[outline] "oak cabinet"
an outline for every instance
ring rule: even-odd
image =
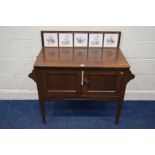
[[[118,105],[116,112],[116,121],[118,124],[122,108],[126,85],[130,80],[134,78],[134,75],[131,73],[129,65],[126,60],[119,48],[110,48],[94,49],[90,49],[80,48],[76,49],[72,48],[45,48],[43,47],[35,63],[32,73],[28,75],[37,83],[40,107],[41,109],[43,122],[45,122],[45,101],[55,99],[91,99],[112,100],[116,100]]]

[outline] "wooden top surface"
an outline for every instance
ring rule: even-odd
[[[41,50],[39,55],[35,63],[35,67],[64,67],[79,68],[83,67],[84,68],[117,68],[121,69],[126,68],[124,69],[129,68],[129,65],[119,48],[47,48],[43,47]]]

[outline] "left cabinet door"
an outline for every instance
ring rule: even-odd
[[[79,97],[81,94],[81,71],[75,70],[64,70],[46,69],[38,69],[37,72],[37,79],[38,91],[47,98],[66,98]]]

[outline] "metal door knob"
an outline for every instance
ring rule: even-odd
[[[90,82],[88,79],[85,79],[83,80],[84,84],[88,85]]]

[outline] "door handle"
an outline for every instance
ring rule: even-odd
[[[82,87],[84,84],[87,85],[91,82],[87,79],[85,78],[84,77],[84,71],[82,71],[81,78],[81,83]]]
[[[87,85],[91,82],[87,79],[84,79],[83,82],[83,83]]]
[[[81,85],[85,84],[84,83],[84,71],[82,71],[81,78]]]

